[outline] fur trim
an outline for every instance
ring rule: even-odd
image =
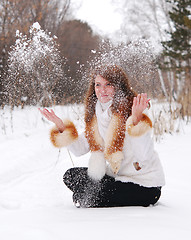
[[[117,115],[113,115],[107,131],[106,139],[105,140],[105,149],[104,153],[107,160],[109,161],[109,158],[110,160],[112,154],[116,152],[121,151],[123,150],[123,146],[125,135],[126,127],[124,118],[122,116],[115,114]]]
[[[109,159],[107,155],[108,161],[110,164],[112,170],[114,174],[117,174],[120,168],[121,163],[123,159],[123,155],[122,151],[118,151],[114,153],[109,156]]]
[[[74,123],[69,120],[64,120],[63,122],[66,127],[66,128],[61,134],[57,128],[57,127],[52,128],[51,132],[50,133],[50,139],[53,145],[58,148],[65,147],[69,145],[76,140],[77,140],[78,137],[78,133],[76,129]]]
[[[91,156],[89,160],[88,170],[88,174],[92,179],[98,181],[96,180],[101,180],[105,174],[106,170],[106,161],[105,161],[103,152],[92,152]]]
[[[87,123],[86,122],[85,135],[86,137],[90,147],[90,149],[92,152],[97,151],[103,151],[104,146],[104,142],[102,138],[99,133],[98,129],[98,125],[96,116],[94,115],[91,121]]]
[[[104,146],[104,142],[102,138],[99,133],[98,128],[97,119],[95,115],[93,117],[91,121],[87,124],[86,125],[86,137],[90,146],[90,151],[91,149],[93,155],[97,151],[102,152],[104,151],[104,155],[105,159],[109,162],[114,173],[114,174],[118,172],[120,167],[121,162],[123,158],[123,156],[122,151],[124,142],[126,127],[126,122],[124,118],[119,114],[114,114],[116,115],[113,115],[107,131],[105,142],[105,148]],[[94,161],[99,161],[98,156],[96,160]],[[94,164],[95,169],[96,168],[96,164]],[[92,166],[92,164],[89,165]]]
[[[143,135],[150,130],[151,130],[152,126],[152,122],[149,117],[145,114],[143,114],[143,117],[141,121],[136,125],[135,126],[133,125],[132,116],[129,117],[126,123],[126,128],[129,135],[134,137],[138,137]]]

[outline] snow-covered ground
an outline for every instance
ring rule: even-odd
[[[18,240],[71,240],[81,239],[86,240],[111,239],[152,239],[185,240],[190,239],[191,231],[191,190],[190,183],[191,177],[190,173],[191,165],[191,124],[184,126],[180,134],[169,135],[165,136],[159,143],[155,143],[155,147],[158,152],[164,167],[166,178],[166,185],[162,190],[162,195],[160,201],[156,206],[147,208],[139,207],[131,207],[100,209],[78,209],[74,207],[71,198],[71,192],[66,188],[62,182],[63,173],[69,168],[75,166],[86,166],[89,155],[82,157],[76,158],[71,154],[72,160],[69,153],[65,148],[60,151],[52,146],[49,141],[49,131],[51,124],[43,120],[37,108],[33,108],[17,109],[12,112],[8,109],[0,110],[0,240],[7,240],[13,239]],[[55,111],[61,117],[68,117],[75,120],[78,125],[79,129],[83,129],[83,108],[70,106],[66,108],[62,107],[56,107]]]

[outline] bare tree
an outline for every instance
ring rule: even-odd
[[[63,56],[67,57],[67,64],[69,67],[67,71],[65,71],[68,77],[68,81],[67,88],[63,89],[65,93],[67,98],[74,101],[81,101],[86,90],[86,84],[83,80],[84,70],[86,68],[87,62],[93,55],[92,50],[97,50],[99,45],[100,40],[99,36],[93,34],[92,30],[88,24],[79,20],[69,20],[71,21],[66,21],[61,25],[57,34],[58,38],[58,42],[60,46],[60,50]]]
[[[158,60],[162,61],[161,60],[161,56],[162,48],[161,42],[167,40],[168,36],[166,32],[171,30],[172,28],[168,12],[170,7],[166,0],[145,0],[141,1],[135,0],[131,0],[127,1],[122,1],[123,3],[121,6],[120,10],[124,18],[124,23],[121,30],[122,34],[126,36],[127,41],[139,38],[149,39],[152,43],[155,51],[158,56]],[[173,76],[166,74],[165,75],[158,65],[158,74],[157,79],[159,80],[163,94],[169,100],[169,89],[173,89],[172,80]],[[114,2],[117,0],[113,0]]]
[[[141,0],[143,1],[135,0],[131,0],[127,1],[122,1],[119,10],[124,17],[124,23],[122,26],[122,34],[126,35],[127,40],[131,40],[132,35],[134,38],[141,37],[149,38],[155,36],[156,40],[162,41],[166,40],[167,35],[165,31],[171,28],[170,22],[168,14],[169,6],[165,0]]]
[[[42,29],[46,30],[55,34],[60,25],[68,18],[70,9],[70,0],[24,0],[26,1],[20,0],[1,0],[0,3],[0,99],[4,96],[2,92],[2,88],[4,76],[4,73],[6,73],[6,69],[8,56],[8,51],[10,50],[10,46],[14,44],[15,40],[15,34],[17,30],[18,30],[24,34],[28,34],[28,31],[31,25],[35,22],[39,22],[42,28]]]

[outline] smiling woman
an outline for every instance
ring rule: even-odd
[[[110,82],[106,80],[102,77],[98,75],[97,77],[96,75],[95,82],[95,92],[98,99],[101,103],[106,103],[111,100],[112,100],[112,99],[114,95],[114,88],[110,83]]]
[[[161,188],[165,183],[163,171],[160,161],[156,152],[155,152],[151,136],[152,123],[146,112],[149,104],[149,100],[146,93],[136,94],[131,88],[126,74],[123,69],[116,65],[103,65],[94,69],[90,75],[89,82],[89,87],[86,95],[85,104],[85,131],[79,135],[77,129],[71,121],[65,120],[64,122],[56,116],[54,112],[46,109],[41,110],[41,113],[49,120],[55,123],[55,127],[51,131],[51,140],[54,146],[59,148],[66,147],[76,156],[81,156],[91,151],[88,168],[78,167],[67,170],[62,179],[66,185],[73,193],[73,200],[77,207],[106,207],[129,206],[148,206],[155,203],[159,200],[161,193]]]

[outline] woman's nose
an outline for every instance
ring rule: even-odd
[[[104,93],[105,93],[106,89],[104,85],[101,89],[101,92]]]

